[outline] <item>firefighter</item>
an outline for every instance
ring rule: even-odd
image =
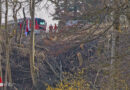
[[[54,28],[56,34],[57,31],[57,27],[58,28],[56,24],[55,24]]]
[[[49,32],[52,32],[53,28],[52,23],[49,27]]]

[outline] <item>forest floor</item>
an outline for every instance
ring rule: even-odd
[[[48,84],[54,87],[55,87],[58,82],[59,82],[61,78],[60,77],[61,72],[68,72],[73,74],[75,72],[80,69],[86,68],[84,75],[86,77],[85,80],[89,82],[91,86],[94,84],[96,78],[95,78],[99,70],[101,70],[96,83],[96,87],[103,88],[102,84],[105,83],[104,88],[108,87],[110,85],[107,85],[109,81],[109,75],[107,74],[109,70],[110,60],[109,52],[107,52],[106,41],[103,36],[97,39],[92,40],[88,40],[88,42],[85,38],[87,33],[91,33],[92,34],[94,32],[89,32],[82,30],[84,31],[79,31],[74,33],[74,34],[69,33],[61,34],[60,33],[54,34],[48,34],[36,35],[35,44],[36,44],[35,49],[36,47],[35,54],[35,59],[36,65],[35,63],[37,73],[38,83],[39,90],[45,90],[46,84]],[[30,72],[29,58],[30,48],[29,50],[30,44],[30,40],[29,36],[27,37],[23,37],[22,40],[22,45],[19,45],[15,43],[13,39],[11,40],[10,49],[10,56],[11,70],[13,83],[14,87],[18,88],[18,90],[27,90],[31,90],[32,84]],[[117,66],[118,68],[119,81],[124,80],[128,87],[129,89],[130,83],[130,70],[129,72],[130,65],[129,60],[130,56],[130,47],[129,42],[130,42],[129,38],[130,30],[127,31],[129,32],[122,33],[120,36],[120,44],[119,42],[120,47],[119,51],[121,56]],[[3,43],[2,48],[2,59],[3,75],[5,72],[5,52],[4,50],[5,46]],[[79,57],[79,54],[82,58],[82,61]],[[91,35],[87,37],[87,38],[91,38]],[[80,40],[84,39],[83,42]],[[20,89],[21,87],[25,87],[21,89]],[[62,71],[61,69],[60,67],[62,67]],[[105,81],[108,80],[108,82]],[[97,31],[96,34],[98,33]],[[94,37],[97,35],[93,36]]]

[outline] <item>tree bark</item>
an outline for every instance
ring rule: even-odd
[[[74,18],[76,21],[77,17],[77,0],[74,0]]]
[[[19,44],[21,44],[22,34],[23,36],[23,30],[25,30],[26,24],[26,17],[25,12],[25,8],[23,8],[23,12],[24,20],[22,26],[22,30],[21,28],[20,33]]]
[[[5,15],[5,23],[6,37],[6,65],[5,78],[5,83],[6,85],[9,80],[9,83],[12,83],[11,72],[10,64],[9,59],[9,53],[10,55],[9,50],[10,49],[9,46],[10,48],[9,41],[8,26],[8,0],[6,0],[5,5],[6,10]],[[7,90],[7,86],[6,87],[5,85],[4,90]]]
[[[111,51],[111,64],[110,62],[111,66],[111,70],[110,74],[111,82],[110,81],[111,85],[111,90],[113,90],[114,86],[114,77],[113,79],[114,66],[113,64],[115,60],[115,32],[113,26],[112,29],[112,38]]]
[[[15,40],[17,43],[18,39],[18,25],[17,14],[21,7],[21,3],[16,0],[12,2],[13,4],[13,17],[15,24],[15,29],[16,33]],[[18,5],[19,5],[18,9],[16,9]]]
[[[1,41],[2,40],[0,36],[0,77],[3,81],[2,73],[3,75],[2,68],[2,64],[1,66],[2,59],[1,54],[2,52]],[[2,86],[1,89],[3,90]]]
[[[1,52],[2,52],[1,41],[2,40],[0,36],[0,76],[2,80],[2,68],[1,61],[2,63]],[[1,0],[0,1],[0,28],[1,30],[1,26],[2,14],[2,4]],[[0,31],[0,33],[1,33],[1,32]]]
[[[119,46],[118,44],[119,42],[119,28],[120,30],[119,26],[120,28],[120,24],[119,20],[120,16],[118,12],[119,11],[115,12],[114,11],[113,17],[114,15],[113,19],[114,17],[114,24],[112,28],[112,38],[111,51],[111,90],[115,90],[116,88],[114,87],[116,87],[114,79],[115,77],[114,76],[116,71],[115,66],[115,62],[119,62],[115,60],[118,60],[120,59],[117,59]]]
[[[0,28],[1,30],[1,26],[2,18],[2,1],[0,0]]]
[[[17,20],[17,16],[15,14],[13,17],[14,19],[15,25],[16,35],[15,40],[17,43],[18,31],[17,24],[18,26]]]
[[[31,10],[30,14],[31,16],[31,36],[30,41],[31,39],[30,48],[30,68],[32,80],[33,86],[36,87],[37,81],[36,82],[36,77],[35,64],[35,59],[34,61],[35,53],[35,36],[34,32],[35,28],[34,29],[35,23],[35,0],[31,0],[30,3],[31,1],[30,6]]]

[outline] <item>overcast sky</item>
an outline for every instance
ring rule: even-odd
[[[53,24],[58,23],[58,21],[54,21],[52,16],[50,15],[53,14],[55,11],[55,7],[52,3],[48,2],[47,5],[47,6],[44,6],[45,5],[46,5],[46,1],[44,0],[40,5],[41,9],[37,8],[36,9],[36,15],[35,13],[36,17],[37,17],[45,19],[47,21],[48,25],[52,24],[55,25]],[[47,7],[48,7],[48,9],[46,8]]]
[[[44,1],[42,2],[39,4],[38,4],[36,9],[35,10],[35,17],[45,19],[47,23],[47,25],[51,25],[50,24],[54,25],[55,23],[58,24],[58,21],[54,21],[52,16],[50,15],[53,14],[55,11],[55,6],[50,2],[49,1],[46,5],[46,0],[42,0]],[[8,19],[10,20],[14,19],[12,17],[12,10],[13,9],[9,8],[9,13],[8,17],[10,17]],[[22,10],[22,8],[18,14],[18,18],[23,18]],[[29,17],[30,16],[28,10],[30,9],[26,8],[25,7],[26,12],[25,10],[26,16],[27,17]],[[3,16],[3,20],[2,20],[4,23],[4,13]],[[4,7],[3,10],[4,12]]]

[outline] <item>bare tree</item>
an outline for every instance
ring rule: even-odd
[[[7,84],[9,80],[9,83],[12,83],[11,72],[10,64],[9,59],[10,51],[9,53],[10,45],[9,40],[8,27],[8,0],[6,0],[5,3],[6,12],[5,13],[5,23],[6,37],[6,65],[5,78],[5,83]],[[8,86],[5,86],[4,90],[8,90],[7,89],[6,87]]]
[[[25,29],[26,25],[26,19],[25,8],[23,8],[23,13],[24,19],[23,23],[22,28],[20,31],[19,44],[21,44],[22,35],[23,33],[23,29]]]
[[[1,26],[2,16],[2,1],[0,0],[0,28],[1,30]]]
[[[1,63],[2,59],[1,54],[2,50],[1,43],[0,44],[0,76],[2,79],[2,68]],[[1,30],[1,26],[2,16],[2,1],[0,0],[0,28]],[[0,43],[2,39],[0,36]],[[0,33],[1,35],[1,31]]]
[[[36,79],[36,75],[35,64],[35,58],[34,60],[35,54],[35,36],[34,32],[35,28],[34,25],[35,27],[35,0],[30,0],[30,8],[31,12],[30,10],[31,20],[31,35],[30,42],[31,40],[30,45],[30,68],[32,80],[33,86],[35,87],[37,83]]]
[[[13,7],[13,18],[15,23],[15,27],[16,35],[15,40],[17,43],[18,31],[18,27],[17,14],[20,9],[21,9],[21,4],[22,6],[21,2],[18,1],[18,0],[14,0],[12,1]],[[18,8],[16,7],[19,6]]]

